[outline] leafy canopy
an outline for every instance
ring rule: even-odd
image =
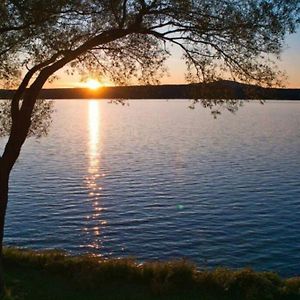
[[[210,81],[224,77],[250,83],[265,85],[277,84],[280,76],[273,59],[278,58],[282,49],[285,35],[294,32],[299,22],[299,0],[141,0],[6,0],[0,2],[0,17],[2,21],[0,25],[0,80],[3,85],[15,85],[19,83],[24,70],[30,70],[30,75],[24,85],[28,86],[47,68],[47,77],[51,76],[59,69],[67,65],[69,72],[79,71],[83,73],[92,72],[101,77],[107,77],[115,83],[124,84],[137,80],[147,83],[156,83],[164,69],[164,62],[169,55],[171,44],[180,48],[187,65],[187,79],[191,81]]]

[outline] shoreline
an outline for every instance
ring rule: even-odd
[[[101,259],[91,256],[71,256],[59,251],[42,251],[22,250],[10,247],[4,249],[4,268],[9,296],[8,300],[21,299],[75,299],[107,299],[192,299],[226,300],[241,299],[247,300],[264,299],[300,299],[300,277],[294,277],[283,279],[278,274],[270,272],[256,272],[250,269],[233,270],[221,268],[208,271],[200,271],[191,263],[185,260],[180,260],[161,262],[147,262],[140,264],[132,259]]]
[[[300,89],[282,88],[265,88],[252,85],[248,85],[230,81],[217,81],[217,82],[194,84],[155,85],[103,87],[94,90],[85,88],[64,88],[42,89],[39,95],[40,99],[212,99],[210,100],[222,99],[253,100],[257,99],[266,100],[300,100]],[[0,90],[0,99],[11,99],[16,90]]]

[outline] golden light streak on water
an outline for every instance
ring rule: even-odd
[[[100,237],[101,233],[101,226],[105,225],[106,221],[101,220],[101,216],[100,212],[104,209],[101,206],[101,192],[102,188],[100,185],[100,181],[102,177],[101,168],[101,106],[99,101],[95,100],[90,100],[88,103],[88,150],[87,148],[88,154],[89,163],[87,172],[88,174],[85,181],[87,185],[88,189],[88,197],[90,204],[91,202],[92,211],[91,215],[86,218],[87,221],[85,231],[88,235],[92,236],[92,242],[87,246],[97,249],[101,249],[101,241]]]
[[[88,117],[89,139],[89,171],[88,169],[89,174],[94,175],[98,175],[99,171],[100,163],[100,139],[101,115],[100,104],[98,101],[94,100],[90,100],[88,104]],[[94,180],[93,176],[91,176],[92,181]],[[91,182],[92,185],[95,182]]]

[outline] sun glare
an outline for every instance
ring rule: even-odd
[[[89,79],[85,84],[86,87],[90,89],[95,90],[101,87],[103,85],[100,82],[94,79]]]

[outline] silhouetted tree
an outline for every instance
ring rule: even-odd
[[[294,32],[299,19],[299,0],[221,0],[217,1],[205,0],[8,0],[0,2],[0,79],[3,84],[18,87],[11,103],[10,113],[11,117],[9,138],[0,161],[0,249],[2,249],[3,231],[8,195],[9,175],[20,153],[21,148],[31,128],[32,116],[40,90],[47,81],[60,69],[66,67],[71,73],[75,70],[92,72],[100,76],[104,76],[119,84],[124,84],[133,80],[138,80],[148,83],[156,83],[159,76],[164,70],[163,63],[170,54],[170,45],[177,45],[183,52],[183,57],[187,64],[187,78],[191,81],[209,81],[223,77],[231,78],[244,82],[266,85],[276,85],[281,76],[271,58],[279,56],[286,32]]]
[[[36,103],[32,113],[31,120],[31,125],[27,137],[34,137],[39,138],[45,136],[49,133],[51,122],[52,124],[52,114],[54,111],[54,102],[50,100],[42,100],[38,99]],[[11,105],[10,101],[0,101],[0,138],[9,135],[11,127],[11,123],[12,121],[10,117],[10,113]]]

